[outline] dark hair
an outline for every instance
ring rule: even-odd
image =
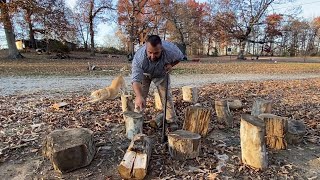
[[[160,37],[157,35],[152,35],[148,36],[146,43],[147,42],[148,42],[154,47],[158,45],[158,44],[162,44]]]

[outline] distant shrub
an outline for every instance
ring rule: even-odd
[[[49,44],[49,50],[50,52],[63,53],[69,53],[70,51],[69,47],[61,42],[57,41],[51,41]]]
[[[125,51],[117,49],[118,48],[112,47],[107,47],[109,48],[105,48],[99,53],[104,54],[109,54],[122,55],[126,55],[127,53]]]

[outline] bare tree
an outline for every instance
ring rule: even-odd
[[[3,24],[7,42],[9,52],[9,56],[8,57],[12,59],[18,59],[23,58],[23,57],[18,50],[16,46],[15,39],[15,35],[13,29],[11,20],[9,12],[8,3],[5,1],[7,0],[0,0],[1,18]]]
[[[86,18],[87,18],[87,22],[89,25],[90,40],[91,46],[91,56],[95,56],[95,44],[94,39],[95,33],[94,29],[95,25],[98,21],[99,20],[108,20],[108,18],[106,16],[106,11],[109,10],[115,10],[112,5],[112,0],[79,0],[78,5],[78,9],[82,12],[83,12]]]

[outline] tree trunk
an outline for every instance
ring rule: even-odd
[[[152,147],[151,146],[151,140],[144,134],[139,134],[135,135],[128,148],[119,166],[118,167],[118,171],[120,175],[123,179],[142,179],[146,176],[149,163],[150,160]]]
[[[89,29],[90,33],[91,47],[91,54],[89,55],[94,56],[95,56],[95,51],[94,36],[94,24],[93,26],[94,17],[93,13],[94,9],[94,1],[90,1],[89,8],[90,9],[89,12],[90,13],[89,16]]]
[[[95,51],[94,36],[93,23],[93,19],[94,18],[90,19],[90,31],[91,45],[91,54],[89,55],[94,56],[95,56]]]
[[[143,123],[144,121],[143,116],[142,114],[130,111],[127,111],[123,113],[125,123],[126,131],[126,135],[128,139],[132,139],[136,134],[138,134],[142,133],[143,127]]]
[[[285,137],[287,130],[287,119],[271,114],[259,114],[261,115],[257,116],[265,122],[266,130],[266,143],[269,148],[277,150],[286,149],[287,145],[285,138]]]
[[[84,50],[87,51],[88,49],[88,42],[86,41],[84,41]]]
[[[215,109],[217,116],[218,122],[225,124],[227,127],[232,128],[233,126],[233,118],[229,108],[227,100],[216,100],[215,103]]]
[[[37,48],[36,45],[34,34],[33,26],[31,18],[32,14],[28,8],[26,11],[26,17],[25,17],[28,24],[29,30],[29,39],[31,44],[31,48],[35,49]]]
[[[177,131],[169,133],[168,136],[169,152],[172,158],[175,159],[180,160],[193,159],[197,157],[199,155],[200,147],[201,136],[198,134],[183,130],[177,130]]]
[[[265,127],[264,122],[260,119],[256,117],[246,114],[241,116],[240,131],[241,151],[242,161],[243,163],[255,168],[259,169],[263,169],[267,168],[268,164],[267,159],[267,154],[265,140]]]
[[[237,59],[241,60],[245,60],[244,52],[245,52],[246,41],[240,41],[240,49]]]
[[[209,123],[211,119],[212,109],[210,108],[199,107],[195,106],[191,106],[186,109],[185,118],[183,126],[183,130],[186,130],[195,133],[199,134],[203,137],[205,137],[207,135],[208,131]]]
[[[13,59],[19,59],[23,58],[23,57],[18,50],[16,46],[15,40],[15,36],[13,30],[12,25],[9,14],[9,10],[6,3],[6,0],[2,0],[0,1],[1,15],[1,19],[3,23],[4,27],[5,34],[9,52],[9,54],[8,58]]]

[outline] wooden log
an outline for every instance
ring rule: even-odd
[[[126,95],[122,94],[121,96],[122,112],[129,111],[134,111],[134,106],[133,99],[132,95]]]
[[[241,150],[242,160],[243,163],[255,168],[259,169],[263,169],[267,168],[268,164],[267,159],[267,154],[265,140],[265,126],[264,122],[260,119],[256,117],[246,114],[241,116],[240,131]]]
[[[163,108],[161,98],[157,90],[155,90],[154,93],[155,107],[156,110],[161,110],[159,111],[163,110]]]
[[[148,167],[151,155],[152,148],[151,145],[151,140],[144,134],[138,134],[136,135],[135,135],[130,144],[119,166],[118,167],[118,171],[120,175],[123,179],[144,179],[144,178],[147,174]]]
[[[230,110],[234,110],[241,109],[243,106],[241,100],[230,100],[232,101],[228,101],[228,105]]]
[[[215,109],[217,116],[218,122],[225,124],[228,127],[233,127],[233,118],[229,108],[227,100],[216,100],[215,103]]]
[[[282,117],[271,114],[260,114],[258,117],[262,120],[264,121],[266,128],[266,144],[269,148],[277,150],[286,149],[287,145],[285,138],[285,137],[287,130],[287,119]]]
[[[198,100],[198,89],[195,87],[187,86],[183,86],[182,89],[183,97],[183,101],[187,102],[196,103]]]
[[[43,145],[42,150],[43,155],[49,158],[52,163],[55,170],[61,173],[68,172],[72,171],[85,166],[89,165],[93,159],[96,151],[95,145],[93,139],[93,133],[91,130],[84,128],[75,128],[69,129],[57,130],[53,131],[45,137]]]
[[[183,130],[178,130],[168,134],[169,153],[173,159],[181,160],[192,159],[196,158],[199,155],[200,147],[201,136],[198,134]]]
[[[257,116],[263,113],[269,113],[270,115],[272,108],[272,102],[270,101],[259,98],[256,98],[254,101],[251,113],[251,115],[256,116]]]
[[[201,107],[197,106],[191,106],[186,109],[185,118],[183,126],[183,130],[184,130],[199,134],[203,137],[204,137],[207,135],[208,131],[209,123],[211,119],[212,111],[212,109],[210,108]]]
[[[123,113],[125,124],[126,130],[126,134],[127,138],[131,140],[136,134],[138,134],[142,133],[144,119],[142,114],[140,113],[129,111],[127,111]]]
[[[286,135],[286,139],[289,144],[297,144],[301,143],[306,132],[306,128],[305,124],[301,121],[295,120],[289,120],[288,123],[288,131]]]

